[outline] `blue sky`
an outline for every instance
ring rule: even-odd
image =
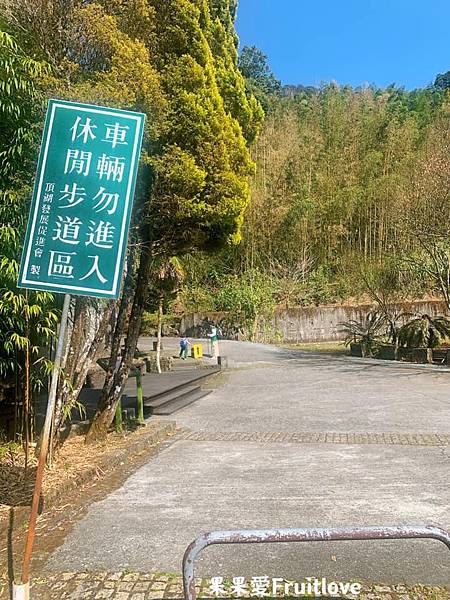
[[[433,81],[437,74],[450,70],[450,0],[240,0],[238,13],[237,28],[242,45],[256,45],[268,54],[271,66],[276,76],[285,83],[312,85],[331,80],[354,85],[369,83],[385,86],[394,83],[410,89],[424,86]]]

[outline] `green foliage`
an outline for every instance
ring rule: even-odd
[[[21,446],[17,443],[13,441],[9,441],[0,433],[0,460],[1,460],[7,457],[13,459],[16,454],[19,454],[21,450]]]
[[[275,306],[273,284],[268,278],[258,271],[249,271],[243,277],[229,276],[224,280],[217,294],[216,305],[217,310],[229,312],[232,320],[241,324],[245,336],[252,341],[258,338],[258,328],[261,322],[267,321],[273,314]]]
[[[450,245],[447,232],[439,232],[437,228],[433,228],[428,234],[422,231],[417,231],[420,246],[412,252],[407,255],[401,253],[401,259],[404,271],[411,281],[417,282],[423,289],[427,289],[430,293],[441,296],[450,308]]]
[[[362,345],[364,351],[364,355],[373,356],[378,348],[380,343],[386,335],[386,321],[385,316],[375,311],[371,311],[361,321],[351,320],[339,324],[340,331],[345,334],[345,338],[344,342],[347,347],[352,343],[358,343]]]
[[[253,147],[253,156],[257,165],[252,187],[252,199],[247,209],[240,247],[224,249],[220,261],[207,256],[203,274],[191,282],[188,274],[187,285],[216,293],[228,275],[244,276],[247,271],[256,269],[274,281],[274,301],[283,306],[337,303],[348,299],[378,302],[381,311],[389,303],[422,297],[428,293],[442,295],[450,306],[450,280],[447,276],[449,260],[448,248],[444,248],[449,232],[448,196],[450,189],[450,106],[445,94],[428,89],[409,92],[395,87],[355,89],[330,84],[311,92],[301,91],[289,98],[277,98],[272,111],[267,115],[262,132]],[[212,280],[209,266],[219,274]]]
[[[5,183],[14,180],[19,181],[25,165],[29,164],[29,154],[34,144],[36,133],[34,125],[39,108],[37,94],[38,80],[48,72],[48,68],[45,63],[37,61],[24,53],[10,33],[0,30],[0,175],[1,189],[5,191]]]
[[[448,90],[450,89],[450,71],[448,71],[442,74],[438,74],[434,82],[433,87],[435,89],[439,91]]]
[[[239,57],[239,68],[247,83],[248,90],[258,98],[267,113],[269,111],[276,96],[280,95],[281,87],[281,83],[275,77],[270,68],[267,55],[255,46],[244,46]]]
[[[240,60],[238,64],[237,39],[234,29],[235,0],[216,0],[211,7],[211,25],[208,39],[214,60],[219,90],[224,102],[225,110],[240,123],[245,139],[249,142],[253,142],[257,135],[264,116],[262,106],[258,103],[255,92],[250,89],[240,68]]]
[[[71,401],[64,403],[62,409],[64,421],[69,420],[73,417],[73,413],[76,411],[82,420],[86,419],[87,414],[85,406],[77,400],[72,398]]]
[[[183,286],[178,297],[178,306],[184,312],[190,313],[195,312],[213,312],[216,308],[216,296],[213,290],[207,286],[205,281],[205,284],[195,286],[191,284]]]
[[[288,308],[294,306],[327,305],[341,302],[347,298],[350,294],[350,289],[347,285],[344,279],[339,281],[333,274],[327,265],[321,265],[310,273],[305,275],[301,280],[287,270],[283,273],[274,275],[272,278],[276,286],[275,298],[277,303]]]
[[[117,0],[112,2],[100,1],[92,3],[75,3],[68,15],[65,55],[59,66],[65,76],[55,78],[53,85],[58,94],[68,98],[143,111],[148,115],[145,145],[148,153],[143,163],[153,171],[150,178],[148,168],[141,171],[141,182],[137,189],[138,203],[143,225],[149,225],[142,235],[151,239],[154,254],[168,257],[199,246],[211,248],[238,241],[244,211],[249,199],[248,177],[254,171],[246,141],[254,139],[262,119],[261,108],[251,94],[246,93],[244,81],[238,69],[235,42],[233,1],[215,2],[210,11],[207,1],[179,0],[137,0],[131,4]]]
[[[0,377],[5,381],[19,381],[18,389],[24,386],[27,354],[29,355],[31,387],[38,390],[47,380],[49,364],[45,354],[54,334],[58,315],[54,307],[52,295],[44,292],[27,292],[16,287],[22,241],[25,229],[28,198],[36,154],[36,145],[38,132],[37,121],[42,115],[43,104],[38,79],[48,73],[48,66],[36,61],[25,54],[10,34],[0,31],[0,139],[5,146],[0,148]]]
[[[165,73],[162,82],[168,102],[166,127],[160,139],[161,152],[151,160],[155,178],[148,218],[152,228],[152,238],[159,240],[159,245],[166,246],[166,255],[179,254],[193,248],[212,248],[239,240],[244,211],[249,199],[248,177],[254,171],[243,132],[254,138],[258,117],[244,92],[232,49],[233,34],[229,22],[226,28],[218,15],[213,20],[206,1],[192,2],[188,0],[152,0],[157,17],[156,32],[158,40],[158,66]],[[223,40],[222,50],[214,53],[208,40],[214,38],[214,32],[219,32]],[[233,108],[233,104],[239,105],[239,110]]]
[[[37,390],[41,388],[48,374],[47,369],[47,363],[44,353],[55,332],[58,314],[53,308],[52,296],[43,292],[37,292],[29,295],[4,288],[0,288],[0,376],[5,380],[10,380],[14,376],[18,377],[25,369],[25,359],[27,350],[30,354],[31,364],[34,368],[32,374],[33,387]]]
[[[407,323],[400,328],[398,336],[398,342],[400,346],[405,346],[411,348],[433,348],[437,347],[450,338],[450,319],[441,316],[433,318],[426,314],[412,320]]]
[[[303,285],[302,301],[298,304],[308,305],[313,304],[317,305],[332,304],[343,299],[347,294],[343,294],[338,284],[332,281],[333,277],[330,269],[328,265],[322,265],[312,272]]]

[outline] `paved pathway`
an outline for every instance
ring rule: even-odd
[[[239,528],[366,525],[431,524],[450,529],[450,370],[441,368],[404,365],[340,357],[326,357],[257,345],[222,342],[222,352],[234,358],[241,368],[220,375],[214,393],[172,416],[184,430],[157,458],[151,460],[108,497],[93,505],[46,564],[48,572],[115,571],[130,569],[145,573],[164,571],[179,573],[183,550],[192,539],[205,530]],[[198,576],[273,576],[301,580],[308,575],[333,579],[415,584],[446,585],[450,582],[450,552],[437,542],[373,542],[221,547],[206,550],[198,565]]]

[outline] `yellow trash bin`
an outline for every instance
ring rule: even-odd
[[[194,359],[198,359],[203,357],[203,349],[202,344],[193,344],[192,347],[192,356]]]

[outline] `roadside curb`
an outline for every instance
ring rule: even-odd
[[[176,423],[172,421],[165,421],[156,423],[146,422],[146,428],[152,428],[144,433],[148,435],[142,435],[135,440],[129,440],[133,443],[111,456],[104,456],[98,464],[91,467],[81,474],[77,480],[72,480],[66,481],[57,489],[47,494],[43,494],[44,509],[50,507],[58,501],[65,495],[70,493],[79,487],[99,477],[99,472],[106,476],[111,470],[120,465],[128,458],[133,455],[137,455],[144,451],[148,446],[153,446],[162,441],[169,436],[174,434],[177,429]]]
[[[78,474],[76,478],[62,477],[60,485],[55,489],[42,493],[42,510],[47,510],[80,487],[90,483],[96,479],[106,477],[116,468],[120,466],[132,457],[138,456],[148,448],[157,445],[177,432],[177,426],[174,421],[158,420],[152,418],[146,422],[146,427],[133,440],[133,434],[129,434],[129,443],[126,447],[104,455],[100,458],[98,462]],[[0,521],[0,539],[7,535],[9,526],[9,519],[6,514]],[[28,514],[29,506],[15,507],[25,514]],[[95,452],[95,445],[92,450]]]

